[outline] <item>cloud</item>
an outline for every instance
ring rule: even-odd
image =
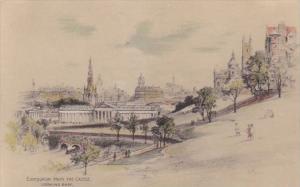
[[[196,52],[203,53],[211,53],[219,51],[221,48],[217,47],[197,47],[199,48],[194,48],[195,53]]]
[[[225,33],[221,34],[221,37],[226,37],[233,36],[235,33],[231,31],[226,31],[228,32],[223,32]]]
[[[71,62],[67,62],[65,65],[66,67],[71,68],[77,67],[80,65],[77,63],[73,62],[69,61]]]
[[[187,38],[194,32],[198,29],[199,29],[199,26],[194,24],[189,24],[181,25],[176,32],[167,34],[167,35],[156,37],[150,35],[151,30],[153,26],[152,22],[146,21],[139,23],[136,29],[136,31],[130,38],[123,46],[124,47],[131,47],[136,48],[140,50],[146,54],[155,55],[160,55],[166,52],[171,51],[177,44],[178,46],[178,42],[182,41]]]
[[[221,40],[223,41],[218,41],[217,44],[224,45],[228,43],[228,41],[225,41]]]
[[[73,18],[62,18],[58,20],[61,26],[61,29],[66,32],[76,34],[82,36],[87,36],[91,35],[96,31],[96,27],[78,22],[79,21]]]

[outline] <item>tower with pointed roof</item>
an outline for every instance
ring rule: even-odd
[[[242,75],[244,74],[244,70],[248,60],[249,60],[252,55],[252,39],[250,35],[248,42],[245,39],[245,37],[243,37],[242,42],[242,49],[241,70]]]
[[[228,79],[232,79],[240,77],[241,73],[240,75],[240,70],[239,65],[236,61],[234,50],[231,55],[231,57],[229,61],[228,62],[227,69],[228,67],[227,71],[228,69]]]
[[[93,81],[93,74],[92,61],[90,57],[89,61],[88,72],[87,80],[87,84],[88,85],[84,86],[83,101],[84,101],[92,105],[95,105],[97,101],[98,96],[97,91],[97,89]]]

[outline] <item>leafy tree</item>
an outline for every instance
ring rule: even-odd
[[[184,102],[186,105],[187,106],[194,104],[194,102],[193,98],[194,100],[193,96],[186,96]]]
[[[217,99],[213,88],[209,87],[205,87],[201,89],[197,92],[198,94],[199,105],[198,103],[197,105],[199,106],[203,120],[205,119],[204,117],[204,113],[206,110],[207,119],[208,117],[209,122],[211,122],[212,116],[212,110],[215,106],[216,108],[216,99]]]
[[[151,129],[151,131],[153,135],[154,140],[156,140],[157,144],[156,148],[157,147],[158,149],[158,143],[160,148],[161,147],[161,143],[163,138],[162,137],[161,129],[157,126],[153,126]]]
[[[232,99],[234,108],[234,112],[236,113],[237,109],[237,99],[243,89],[243,81],[240,79],[236,79],[234,80],[233,80],[226,84],[222,91],[225,96],[229,96]]]
[[[145,145],[147,142],[147,134],[149,130],[149,126],[148,126],[147,122],[142,122],[141,130],[143,131],[145,140]]]
[[[12,151],[15,151],[17,147],[18,139],[18,129],[19,127],[17,123],[15,122],[9,122],[7,126],[8,126],[9,130],[5,136],[5,141],[9,146]]]
[[[45,119],[40,119],[42,120],[38,120],[37,123],[37,124],[41,125],[45,130],[49,124],[49,121]]]
[[[87,167],[90,162],[93,161],[98,158],[100,154],[100,150],[97,146],[89,144],[88,143],[82,152],[78,153],[75,154],[71,156],[71,161],[75,164],[77,164],[82,163],[84,167],[84,175],[88,174],[87,173]]]
[[[114,117],[109,123],[111,124],[111,129],[116,131],[117,142],[118,140],[119,142],[119,135],[121,128],[122,130],[122,126],[121,124],[122,118],[119,112],[117,112]]]
[[[63,105],[87,105],[88,103],[83,101],[77,100],[79,99],[69,98],[62,98],[58,100],[51,103],[52,106],[56,108],[58,108],[62,106]]]
[[[175,110],[172,112],[176,112],[186,107],[194,104],[194,100],[193,96],[186,96],[183,102],[178,102],[175,107]]]
[[[198,91],[199,96],[198,94],[198,97],[194,98],[196,99],[194,100],[197,111],[199,112],[202,117],[202,120],[205,121],[204,106],[203,104],[204,98],[203,99],[199,92]]]
[[[156,122],[157,125],[162,133],[161,133],[164,146],[166,145],[166,137],[167,139],[170,135],[174,134],[175,130],[175,126],[174,119],[166,116],[161,116],[163,117],[158,118]]]
[[[31,133],[37,140],[38,141],[40,141],[41,136],[44,134],[44,130],[43,127],[36,123],[34,120],[30,119],[28,122],[29,129]]]
[[[209,121],[209,124],[212,120],[212,116],[213,110],[212,112],[213,108],[217,107],[216,106],[216,97],[215,95],[211,95],[209,96],[208,96],[204,104],[204,108],[206,111],[207,117]]]
[[[132,137],[133,141],[134,142],[136,130],[137,130],[137,123],[138,125],[137,120],[138,118],[137,117],[134,113],[130,113],[132,114],[130,115],[127,127],[127,129],[132,133]]]
[[[29,132],[28,132],[24,135],[26,136],[23,136],[22,140],[22,144],[26,152],[26,150],[34,151],[38,144],[38,142],[36,138]]]
[[[21,122],[15,123],[17,122],[12,122],[8,124],[9,128],[9,130],[5,137],[6,142],[9,144],[12,150],[15,150],[17,145],[20,144],[24,147],[25,150],[34,151],[41,139],[41,138],[45,133],[45,131],[42,126],[38,124],[35,120],[26,116],[23,116],[20,121]]]
[[[255,55],[250,57],[249,61],[247,61],[244,75],[243,76],[244,81],[246,85],[250,90],[253,95],[258,95],[262,93],[266,88],[269,84],[268,85],[269,80],[268,69],[269,66],[266,60],[264,52],[259,51],[255,53]]]

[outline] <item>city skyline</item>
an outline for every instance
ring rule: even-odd
[[[162,86],[171,80],[172,76],[176,76],[176,82],[189,89],[196,87],[213,86],[213,69],[217,66],[223,67],[230,58],[231,52],[235,51],[237,62],[241,62],[241,45],[243,36],[247,37],[251,35],[253,43],[253,50],[264,50],[266,25],[276,25],[281,22],[294,26],[300,31],[297,18],[299,5],[295,2],[279,1],[271,5],[266,1],[236,3],[232,1],[223,1],[203,2],[193,2],[151,3],[123,2],[119,3],[113,2],[79,2],[75,3],[61,2],[54,3],[48,2],[22,2],[3,3],[2,8],[2,20],[1,36],[2,64],[4,68],[2,72],[1,86],[7,101],[17,101],[18,93],[25,90],[30,90],[34,78],[37,87],[42,86],[66,85],[82,89],[86,80],[88,60],[92,56],[95,79],[100,73],[105,86],[117,84],[121,88],[132,94],[136,86],[138,74],[143,73],[148,85]],[[185,15],[178,17],[178,12],[185,12]],[[15,104],[7,103],[9,107]],[[14,76],[18,74],[18,81]],[[252,19],[257,16],[261,19]],[[255,13],[250,10],[255,8]],[[10,80],[14,80],[13,86]],[[249,11],[245,11],[245,6]]]

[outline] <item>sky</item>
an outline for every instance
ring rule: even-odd
[[[132,94],[137,83],[137,78],[140,73],[144,74],[147,85],[163,86],[175,76],[176,82],[190,89],[194,87],[213,86],[213,69],[216,67],[220,68],[225,66],[234,50],[238,64],[241,60],[241,40],[244,35],[247,39],[251,34],[254,50],[264,50],[264,44],[266,25],[276,25],[281,22],[294,26],[299,30],[299,2],[292,0],[257,1],[253,0],[211,1],[129,1],[6,1],[1,3],[1,25],[0,29],[1,39],[1,90],[2,100],[14,102],[19,92],[30,89],[34,78],[37,87],[60,85],[70,86],[82,88],[86,81],[89,57],[92,59],[95,79],[101,75],[105,88],[116,85]]]

